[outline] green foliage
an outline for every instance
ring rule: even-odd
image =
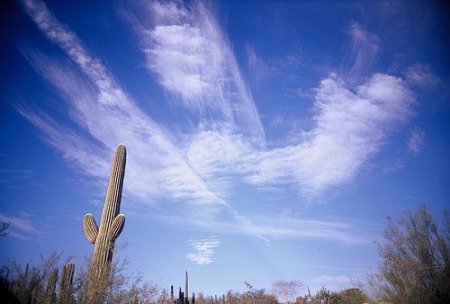
[[[356,288],[351,288],[334,294],[334,299],[332,303],[337,304],[358,304],[370,302],[368,296],[363,293],[360,289]]]
[[[60,265],[61,254],[52,254],[48,259],[42,259],[41,265],[33,266],[27,265],[23,267],[13,262],[10,267],[3,267],[0,273],[0,283],[3,288],[0,294],[0,299],[9,299],[7,303],[44,303],[53,304],[62,303],[66,304],[85,303],[92,291],[89,287],[89,276],[90,262],[88,258],[77,268],[74,275],[75,266],[67,261],[64,265]],[[106,292],[102,295],[103,303],[127,303],[138,304],[142,303],[163,304],[174,304],[167,291],[154,285],[143,282],[142,276],[127,273],[127,261],[116,258],[111,263],[110,275],[102,288]],[[195,304],[279,304],[278,300],[275,295],[266,293],[265,289],[258,289],[246,282],[247,291],[241,293],[230,291],[221,296],[205,296],[201,293],[195,296]],[[304,298],[298,298],[295,304],[353,304],[366,302],[367,297],[357,289],[350,289],[335,293],[323,288],[314,296],[309,295]],[[298,288],[298,281],[294,287]],[[286,286],[292,287],[290,283]]]
[[[426,206],[421,206],[416,213],[406,212],[396,224],[388,217],[388,223],[384,234],[385,242],[379,245],[379,252],[382,262],[377,273],[370,278],[370,285],[380,300],[396,303],[450,303],[450,218],[448,213],[444,213],[443,227],[439,227]]]
[[[277,304],[278,302],[275,296],[273,295],[269,295],[265,293],[265,289],[254,289],[251,285],[246,282],[245,283],[249,290],[242,295],[241,298],[242,301],[237,303],[248,304]]]
[[[96,298],[91,295],[92,292],[100,294],[103,302],[101,303],[131,303],[135,304],[144,303],[155,303],[158,296],[159,288],[155,285],[143,282],[141,274],[129,274],[127,271],[128,262],[125,260],[115,259],[111,262],[109,271],[110,275],[100,282],[98,291],[89,286],[91,273],[89,259],[86,258],[83,266],[79,268],[74,283],[74,294],[77,303],[86,303],[88,299]]]
[[[323,286],[313,297],[310,292],[305,297],[299,304],[360,304],[369,302],[368,296],[363,293],[362,291],[357,288],[346,289],[342,291],[338,292],[332,292],[328,290]]]
[[[318,304],[327,303],[331,297],[332,293],[324,287],[323,287],[313,296],[310,292],[308,287],[308,293],[305,297],[305,302],[309,304]]]
[[[53,291],[49,284],[54,284],[54,269],[57,268],[61,255],[56,253],[54,253],[45,260],[42,256],[40,265],[32,265],[26,264],[24,267],[11,260],[11,265],[3,267],[1,274],[1,279],[4,288],[3,292],[7,293],[11,300],[20,303],[55,303]]]
[[[219,297],[205,296],[201,293],[196,296],[195,300],[195,304],[279,304],[275,296],[267,294],[264,289],[255,289],[252,285],[247,282],[244,282],[248,290],[243,293],[239,293],[231,291],[228,291],[226,295],[223,295]]]
[[[89,260],[87,258],[84,264],[75,271],[75,265],[67,262],[61,266],[59,262],[61,255],[54,253],[48,259],[41,258],[41,264],[31,266],[28,264],[24,267],[13,262],[8,266],[4,266],[0,271],[0,303],[7,299],[6,303],[46,303],[51,304],[62,303],[66,304],[77,303],[86,303],[88,293],[91,289],[87,289],[88,283]],[[138,275],[130,275],[126,273],[126,261],[114,261],[112,264],[110,279],[105,287],[106,291],[104,299],[104,303],[156,303],[156,301],[159,290],[156,286],[142,282],[142,277]]]

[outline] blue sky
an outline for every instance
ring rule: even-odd
[[[81,220],[86,213],[92,213],[99,220],[115,147],[120,143],[126,144],[128,155],[121,211],[126,217],[126,225],[118,240],[120,257],[128,259],[130,271],[142,272],[145,279],[166,288],[184,286],[184,270],[190,272],[190,290],[211,295],[245,290],[244,281],[269,291],[276,280],[298,280],[314,292],[323,286],[333,290],[350,287],[376,268],[378,260],[375,242],[381,240],[387,214],[396,217],[406,209],[412,210],[424,202],[438,218],[449,200],[450,127],[448,14],[445,8],[432,1],[308,1],[118,2],[102,1],[84,2],[26,0],[2,3],[0,159],[0,221],[11,223],[9,236],[1,240],[0,258],[4,265],[10,257],[20,262],[39,261],[39,256],[58,250],[80,262],[94,247],[84,238]]]

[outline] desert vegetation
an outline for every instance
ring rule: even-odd
[[[88,258],[78,269],[68,258],[61,263],[61,254],[54,253],[50,257],[42,258],[40,265],[17,265],[14,261],[0,269],[1,299],[11,303],[87,303],[93,299],[99,303],[203,304],[264,304],[287,303],[306,304],[399,303],[450,303],[450,219],[448,213],[444,213],[444,222],[437,223],[426,206],[421,206],[415,213],[408,211],[397,221],[388,218],[383,241],[378,244],[381,262],[376,273],[370,274],[364,288],[352,288],[340,291],[330,291],[324,287],[314,294],[308,291],[305,295],[299,296],[299,291],[302,284],[298,281],[275,281],[271,291],[255,288],[249,282],[245,282],[246,292],[237,292],[229,291],[222,295],[205,295],[201,293],[188,296],[186,275],[186,296],[180,289],[178,297],[173,295],[173,288],[163,288],[143,281],[141,276],[128,274],[126,261],[110,260],[108,274],[94,289],[91,284],[91,262]],[[92,293],[102,294],[101,298],[92,297]]]
[[[78,270],[74,277],[74,264],[67,262],[60,265],[61,255],[55,253],[46,259],[42,259],[39,265],[31,266],[27,264],[23,267],[14,263],[8,267],[4,266],[1,271],[1,289],[0,298],[10,303],[45,303],[52,304],[67,303],[71,304],[80,303],[86,303],[93,300],[89,292],[95,292],[89,284],[89,260]],[[127,274],[125,261],[120,262],[116,260],[111,265],[110,278],[101,289],[106,289],[105,297],[98,303],[134,303],[171,304],[276,304],[281,303],[279,299],[280,294],[255,288],[249,282],[243,282],[248,290],[242,293],[230,291],[222,295],[205,295],[201,293],[188,297],[180,290],[178,296],[174,296],[173,287],[169,290],[155,285],[143,282],[141,276]],[[368,297],[358,289],[349,289],[339,292],[332,292],[323,288],[314,295],[310,293],[303,296],[295,296],[294,301],[288,302],[293,304],[320,303],[362,303],[367,301]],[[288,285],[294,283],[287,281],[277,281],[274,285],[282,283]]]
[[[314,294],[309,291],[303,296],[299,296],[299,290],[302,285],[300,281],[275,281],[271,291],[255,288],[249,282],[244,282],[247,291],[241,293],[230,291],[222,295],[188,294],[188,275],[186,271],[186,282],[184,291],[180,288],[176,297],[172,285],[169,290],[143,281],[141,276],[128,274],[126,270],[126,261],[114,260],[115,241],[124,227],[125,217],[120,211],[121,196],[126,162],[126,149],[124,145],[119,145],[114,153],[111,174],[99,227],[92,214],[87,214],[83,221],[83,228],[87,240],[94,245],[93,256],[77,268],[69,258],[61,264],[61,254],[55,253],[46,258],[41,257],[41,265],[18,265],[14,261],[0,269],[0,299],[6,303],[90,304],[113,303],[192,304],[260,304],[293,303],[298,304],[337,304],[388,303],[403,304],[428,303],[433,304],[450,303],[450,216],[444,212],[444,222],[437,223],[426,206],[422,206],[414,213],[408,211],[396,222],[389,217],[384,235],[384,241],[378,244],[381,261],[377,272],[369,275],[365,290],[361,288],[352,288],[337,292],[328,290],[324,287]],[[0,239],[8,236],[9,223],[3,223],[0,228]]]
[[[414,213],[407,210],[396,223],[392,218],[388,218],[388,222],[384,232],[384,241],[378,244],[381,261],[378,272],[370,276],[369,283],[376,298],[386,302],[399,303],[450,303],[450,218],[448,212],[444,212],[443,221],[440,226],[433,217],[428,209],[423,205]]]
[[[61,254],[53,253],[50,257],[46,258],[41,257],[41,262],[37,265],[19,265],[12,261],[9,265],[3,266],[0,272],[0,281],[1,287],[0,298],[3,303],[37,303],[62,304],[87,303],[93,299],[92,293],[105,295],[98,303],[155,303],[158,296],[159,289],[154,285],[143,282],[141,275],[127,274],[126,261],[115,260],[111,262],[108,279],[101,282],[103,283],[95,286],[99,289],[94,290],[90,283],[90,260],[86,258],[84,263],[77,268],[68,260],[61,262]]]

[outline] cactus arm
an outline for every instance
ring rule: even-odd
[[[90,243],[94,244],[97,238],[99,230],[98,226],[92,214],[89,213],[84,216],[83,223],[83,228],[85,236]]]
[[[125,215],[121,214],[118,214],[114,219],[112,223],[111,227],[108,233],[108,238],[110,241],[114,241],[120,234],[123,229],[125,222]]]

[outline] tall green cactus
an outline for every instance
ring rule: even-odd
[[[103,300],[110,274],[114,243],[124,227],[125,221],[125,216],[120,213],[120,207],[122,190],[126,163],[126,147],[121,143],[116,149],[113,159],[111,173],[99,228],[92,214],[86,214],[83,220],[83,228],[85,236],[89,242],[95,244],[94,251],[90,267],[90,279],[87,303],[101,303]]]

